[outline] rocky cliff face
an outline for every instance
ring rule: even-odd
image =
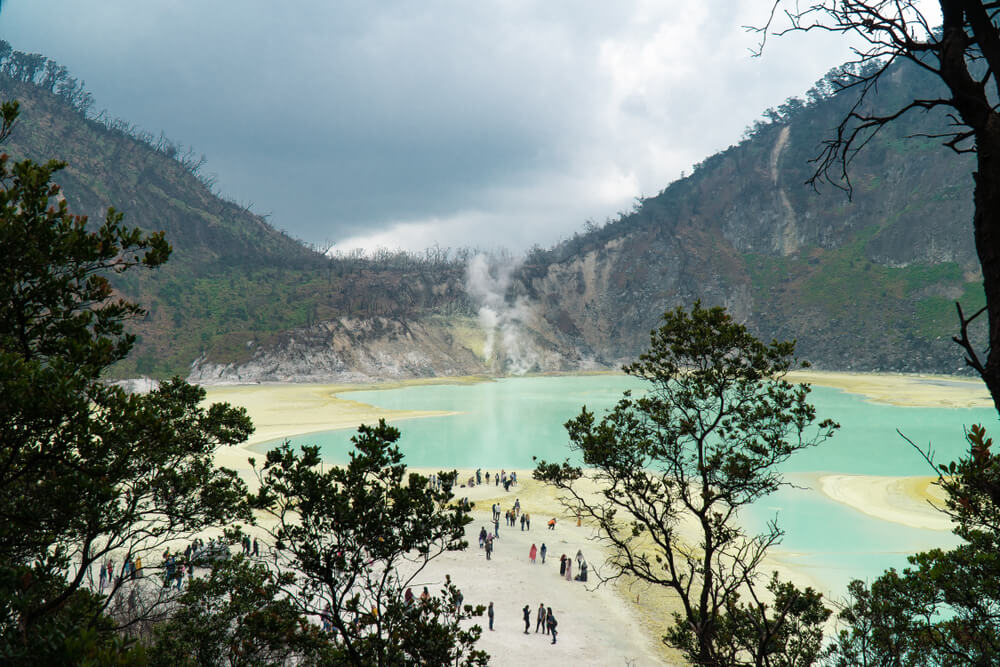
[[[849,103],[835,98],[797,106],[777,122],[757,128],[749,139],[702,162],[691,176],[674,183],[613,223],[577,236],[548,251],[533,251],[523,263],[498,268],[475,258],[466,269],[464,303],[445,316],[447,303],[435,302],[435,315],[390,319],[334,319],[288,333],[267,349],[254,350],[247,361],[225,365],[199,359],[191,378],[201,380],[367,379],[482,373],[493,374],[614,367],[642,352],[663,311],[701,300],[704,305],[722,305],[763,339],[796,339],[800,356],[823,368],[853,370],[963,372],[964,364],[951,338],[955,330],[955,300],[971,313],[984,302],[971,230],[972,162],[931,140],[911,137],[933,134],[948,120],[921,114],[881,132],[851,164],[851,198],[828,184],[816,191],[806,185],[818,147],[845,112]],[[909,95],[908,75],[893,75],[881,95]]]
[[[189,381],[201,383],[304,382],[357,383],[384,379],[485,374],[489,371],[483,357],[484,333],[468,318],[431,318],[421,321],[407,321],[378,317],[367,319],[341,318],[286,332],[273,344],[252,348],[249,360],[219,364],[204,356],[193,363]]]
[[[356,382],[392,378],[559,371],[617,367],[641,353],[664,311],[700,300],[707,305],[722,305],[764,339],[797,339],[799,355],[826,369],[962,373],[962,360],[951,340],[955,299],[976,306],[978,266],[965,221],[970,220],[971,189],[960,162],[950,162],[933,146],[921,145],[905,153],[882,150],[856,170],[853,201],[833,189],[819,195],[804,186],[808,165],[799,157],[816,140],[784,125],[710,159],[692,176],[676,183],[617,222],[530,257],[522,264],[506,267],[470,265],[466,277],[466,304],[458,315],[409,318],[339,318],[284,333],[276,343],[251,350],[248,360],[222,364],[205,357],[195,362],[190,379],[202,382],[306,381]],[[479,308],[479,317],[462,314]]]

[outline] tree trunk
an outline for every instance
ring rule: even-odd
[[[978,171],[974,174],[975,186],[974,201],[975,207],[973,220],[975,244],[982,269],[988,320],[988,329],[990,345],[981,375],[994,401],[995,406],[1000,414],[1000,117],[992,113],[985,126],[977,135]]]

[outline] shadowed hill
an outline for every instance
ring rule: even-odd
[[[174,250],[171,260],[157,271],[115,278],[115,287],[148,309],[148,317],[132,326],[140,338],[134,354],[114,370],[118,376],[188,374],[193,360],[206,357],[220,364],[245,358],[257,347],[277,343],[284,332],[339,318],[412,318],[444,312],[469,312],[462,288],[464,265],[460,260],[428,256],[423,260],[392,252],[373,259],[354,257],[331,259],[304,246],[239,205],[215,196],[168,141],[142,141],[143,137],[121,121],[99,122],[66,99],[34,81],[20,81],[0,72],[0,97],[20,100],[22,111],[19,124],[3,149],[15,158],[58,159],[68,164],[56,177],[72,212],[102,220],[110,205],[125,214],[125,223],[151,231],[164,231]]]

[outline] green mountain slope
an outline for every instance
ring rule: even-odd
[[[949,340],[956,330],[955,299],[970,313],[983,304],[981,279],[971,236],[972,161],[920,136],[942,131],[948,119],[926,114],[911,115],[874,138],[850,165],[853,199],[828,184],[818,192],[804,184],[815,168],[811,162],[853,100],[813,91],[810,102],[791,101],[738,145],[704,160],[690,177],[674,183],[629,214],[603,228],[579,236],[550,251],[534,253],[523,273],[522,290],[541,302],[552,328],[562,331],[565,341],[611,360],[637,354],[661,311],[698,298],[729,307],[764,337],[797,338],[800,354],[827,368],[958,372],[964,369],[958,348]],[[890,105],[927,81],[914,68],[899,67],[880,90],[879,104]]]
[[[696,300],[726,306],[763,338],[797,338],[801,356],[830,369],[961,372],[962,360],[950,338],[955,330],[954,300],[972,312],[983,300],[971,229],[971,161],[922,136],[941,131],[946,118],[914,114],[876,137],[851,165],[853,200],[827,184],[819,193],[804,184],[812,173],[810,161],[853,100],[831,94],[829,77],[802,99],[785,102],[736,146],[706,159],[694,171],[617,220],[528,257],[507,289],[506,304],[490,302],[497,328],[487,332],[474,317],[481,304],[465,290],[467,253],[449,256],[429,252],[423,259],[400,253],[331,259],[313,252],[238,205],[216,197],[196,175],[196,165],[168,143],[139,135],[122,122],[102,122],[86,117],[87,98],[79,86],[55,83],[11,63],[0,47],[0,96],[20,99],[25,113],[6,152],[37,159],[60,158],[70,165],[59,177],[72,211],[99,217],[110,204],[124,211],[130,224],[166,232],[176,251],[170,263],[157,272],[123,282],[117,288],[150,308],[147,319],[135,324],[141,340],[133,357],[115,371],[119,376],[189,374],[203,381],[354,379],[612,366],[639,353],[662,311]],[[929,83],[916,69],[899,67],[880,89],[881,104],[892,104]]]
[[[4,150],[16,158],[59,159],[68,164],[56,177],[73,212],[101,220],[111,205],[125,214],[127,223],[151,231],[163,230],[175,250],[170,261],[157,271],[117,280],[114,286],[149,309],[147,318],[133,326],[140,339],[134,354],[114,371],[120,376],[188,374],[192,362],[201,356],[222,363],[248,358],[254,347],[271,345],[286,331],[338,317],[410,317],[467,309],[461,284],[464,267],[454,261],[417,262],[406,256],[388,255],[377,262],[354,258],[332,260],[307,248],[242,207],[215,196],[190,168],[175,158],[175,149],[168,144],[157,147],[134,137],[124,124],[95,122],[61,96],[32,81],[21,81],[0,70],[0,97],[21,101],[21,120]]]

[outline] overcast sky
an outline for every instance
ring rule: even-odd
[[[547,246],[581,229],[587,218],[599,222],[631,207],[635,197],[654,195],[707,156],[734,143],[763,110],[804,92],[829,69],[848,58],[847,45],[834,36],[808,35],[772,41],[762,58],[750,57],[757,38],[742,27],[764,21],[772,0],[464,1],[236,0],[7,0],[0,15],[0,35],[19,50],[42,53],[68,67],[96,97],[96,107],[203,153],[222,193],[268,216],[273,225],[309,242],[416,249],[432,245],[525,248],[535,243]]]

